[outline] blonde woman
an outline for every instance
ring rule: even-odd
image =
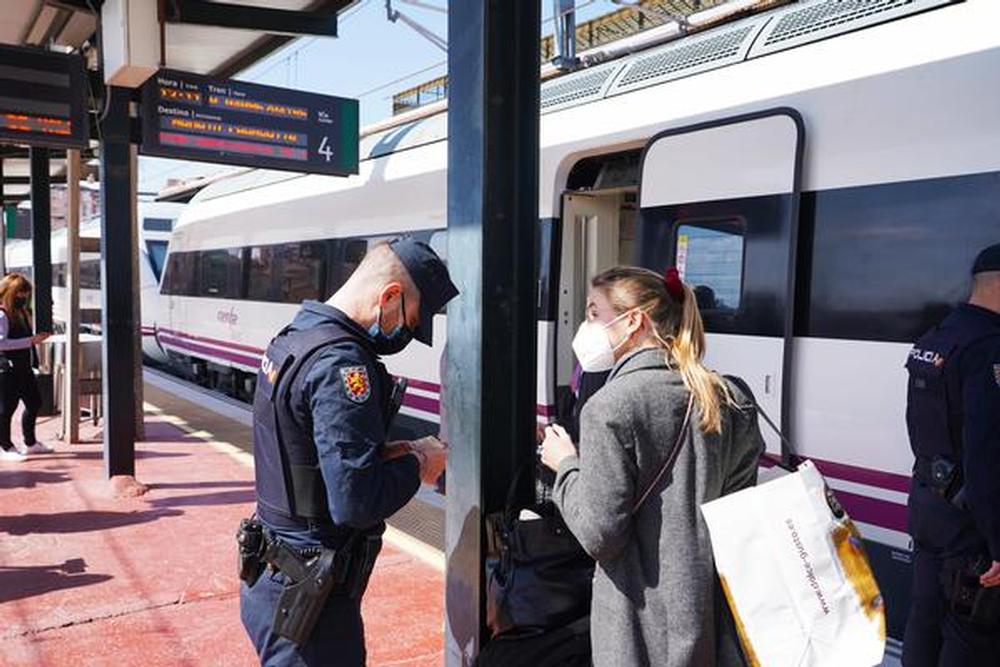
[[[750,398],[703,366],[704,331],[695,296],[672,269],[666,276],[641,268],[619,266],[594,277],[588,297],[587,316],[572,345],[585,372],[611,371],[606,384],[588,401],[581,414],[579,455],[563,429],[549,426],[542,450],[543,463],[557,472],[554,499],[571,531],[598,564],[593,586],[591,632],[594,666],[700,667],[743,663],[732,621],[718,588],[707,529],[699,510],[700,504],[754,484],[763,443]]]
[[[28,305],[31,301],[32,285],[22,274],[10,273],[0,280],[0,461],[20,462],[25,460],[26,456],[15,448],[11,438],[11,421],[20,401],[25,403],[21,421],[25,452],[30,453],[52,452],[50,448],[38,442],[35,435],[35,423],[41,403],[41,399],[32,367],[31,351],[34,346],[49,338],[49,333],[32,334],[30,311]]]

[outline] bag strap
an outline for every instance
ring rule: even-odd
[[[731,375],[725,375],[724,378],[738,388],[747,398],[750,402],[750,406],[762,417],[766,423],[782,442],[789,453],[789,458],[802,458],[796,453],[796,449],[776,424],[759,404],[755,398],[747,383],[741,378]],[[789,472],[795,472],[797,469],[793,463],[787,463],[782,459],[775,461],[777,466]]]
[[[629,514],[634,515],[640,508],[668,471],[672,469],[688,432],[693,411],[694,399],[694,395],[691,393],[688,403],[684,420],[676,441],[669,454],[656,475],[636,502]]]

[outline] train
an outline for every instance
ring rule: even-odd
[[[155,323],[159,317],[159,285],[166,262],[168,245],[172,228],[184,204],[169,202],[140,201],[138,205],[137,236],[139,260],[140,314],[143,356],[147,362],[165,363],[168,357],[155,338]],[[80,321],[83,329],[99,333],[101,322],[101,277],[100,254],[92,248],[80,254]],[[53,323],[58,333],[64,329],[68,305],[66,282],[67,232],[63,227],[51,233]],[[28,240],[10,240],[5,245],[6,271],[24,273],[30,280],[34,277],[32,242]],[[80,239],[99,239],[101,235],[101,218],[93,218],[80,224]]]
[[[545,81],[541,87],[539,222],[537,228],[538,416],[554,419],[575,367],[570,342],[583,317],[588,280],[597,272],[619,262],[678,271],[698,289],[708,336],[707,365],[745,378],[765,410],[784,425],[799,454],[814,460],[858,526],[886,597],[889,637],[901,638],[908,606],[912,545],[905,526],[912,462],[905,425],[906,357],[913,341],[968,294],[970,265],[978,249],[1000,240],[1000,30],[1000,3],[990,0],[809,0],[771,9]],[[198,381],[248,398],[267,342],[294,314],[303,299],[325,299],[339,287],[373,243],[402,234],[418,234],[447,258],[447,113],[439,107],[362,135],[360,174],[346,179],[258,170],[209,185],[191,200],[172,232],[156,338],[172,360]],[[439,421],[441,394],[439,363],[446,336],[438,335],[432,349],[417,344],[386,360],[391,372],[411,379],[400,419],[414,433],[433,431]],[[779,438],[766,434],[769,455],[781,455]],[[435,331],[446,332],[446,314],[439,314]]]

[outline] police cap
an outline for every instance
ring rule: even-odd
[[[989,246],[981,251],[974,262],[972,270],[973,275],[986,272],[996,272],[1000,271],[1000,243]]]
[[[427,345],[431,345],[433,336],[433,316],[458,294],[458,290],[451,280],[445,264],[428,244],[409,236],[405,236],[391,242],[390,247],[404,265],[420,294],[420,323],[413,336],[419,341]]]

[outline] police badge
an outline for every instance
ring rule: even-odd
[[[340,373],[342,378],[346,394],[351,401],[358,403],[362,403],[366,401],[370,395],[371,389],[366,367],[364,366],[353,366],[340,369]]]

